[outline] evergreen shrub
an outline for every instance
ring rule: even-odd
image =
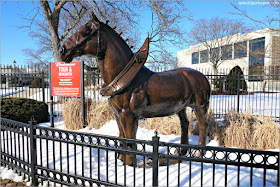
[[[1,101],[1,117],[25,123],[27,123],[33,118],[39,123],[45,122],[49,121],[48,106],[45,102],[37,101],[32,99],[20,98],[2,98]]]

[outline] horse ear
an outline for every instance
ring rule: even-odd
[[[81,38],[79,34],[77,34],[76,37],[76,44],[78,44],[79,43]]]
[[[92,12],[92,19],[93,17],[94,21],[99,22],[98,18],[96,17],[93,11]]]

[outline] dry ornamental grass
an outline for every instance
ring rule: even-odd
[[[225,118],[222,125],[218,124],[212,114],[211,109],[209,109],[207,117],[207,122],[209,126],[208,134],[212,140],[218,141],[221,146],[230,147],[236,147],[246,149],[253,149],[260,150],[275,149],[279,148],[280,132],[279,126],[273,121],[267,117],[259,116],[260,117],[253,116],[253,114],[249,112],[242,114],[237,113],[234,111],[230,111]],[[167,135],[172,134],[180,135],[181,133],[180,121],[177,115],[167,117],[146,119],[148,121],[140,126],[153,130],[157,130],[161,134]],[[187,111],[187,115],[190,123],[189,126],[189,134],[199,135],[198,124],[193,120],[196,120],[194,113],[190,111]]]
[[[95,102],[89,99],[85,99],[85,112],[86,110],[85,122],[89,129],[93,128],[98,129],[107,122],[115,118],[114,117],[114,116],[109,105],[107,100],[103,100],[98,102]],[[81,107],[81,99],[75,98],[71,98],[64,101],[63,102],[63,110],[62,110],[65,128],[71,130],[77,130],[83,128],[82,124]]]
[[[253,114],[249,112],[242,114],[237,113],[234,111],[230,111],[226,116],[221,125],[217,123],[210,109],[209,109],[207,117],[207,122],[209,126],[208,134],[211,139],[218,141],[221,146],[230,147],[237,147],[247,149],[253,149],[262,150],[279,148],[280,131],[278,125],[267,117],[259,116],[260,117],[253,116]],[[115,119],[114,115],[110,106],[109,105],[107,100],[103,100],[97,103],[90,100],[86,100],[86,124],[90,129],[93,128],[97,129],[111,120]],[[172,116],[157,118],[149,118],[143,123],[139,123],[139,126],[152,130],[156,130],[161,134],[166,135],[173,134],[180,135],[181,133],[180,121],[176,114]],[[75,130],[83,128],[81,118],[81,100],[72,98],[64,101],[63,110],[63,116],[66,129]],[[196,116],[194,114],[191,110],[187,109],[187,115],[190,123],[189,126],[189,134],[199,135],[199,133]]]
[[[279,148],[279,144],[280,134],[279,126],[269,118],[262,116],[256,117],[250,112],[245,112],[244,114],[240,114],[232,111],[227,114],[227,116],[224,120],[224,129],[225,129],[224,133],[223,142],[225,147],[237,147],[247,149],[265,150],[270,149],[274,149]]]
[[[83,128],[82,126],[81,113],[81,100],[77,98],[68,98],[70,99],[63,100],[63,106],[62,111],[64,122],[65,128],[71,130],[77,130]],[[85,101],[88,102],[88,101],[89,100]]]
[[[88,109],[86,116],[89,128],[89,129],[93,128],[98,129],[104,125],[111,120],[115,119],[115,117],[109,104],[107,100],[103,100],[101,101],[92,103]]]

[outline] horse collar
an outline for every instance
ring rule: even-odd
[[[119,93],[124,90],[127,86],[129,86],[145,63],[148,57],[149,45],[150,40],[148,36],[144,43],[137,53],[133,56],[129,62],[124,68],[114,79],[111,83],[106,86],[103,86],[100,91],[101,96],[109,96],[111,97]]]

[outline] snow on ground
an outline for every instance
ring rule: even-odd
[[[256,93],[253,95],[244,95],[240,96],[240,109],[244,111],[249,108],[254,108],[253,113],[258,114],[271,114],[279,116],[280,112],[280,107],[279,103],[280,99],[280,93],[268,94]],[[191,177],[192,186],[212,186],[213,164],[203,164],[203,184],[200,183],[201,173],[201,163],[191,162],[192,179]],[[101,180],[106,180],[106,159],[108,155],[108,163],[109,169],[108,174],[109,181],[114,182],[115,170],[115,153],[109,151],[107,156],[107,151],[101,150],[100,153],[100,159]],[[230,109],[232,104],[237,105],[237,96],[231,95],[220,96],[214,95],[211,98],[211,103],[213,112],[224,113],[225,108]],[[166,172],[166,166],[159,166],[159,186],[166,186],[166,178],[169,177],[169,185],[172,186],[178,185],[178,170],[179,164],[169,166],[169,176]],[[124,167],[121,161],[117,159],[118,183],[120,184],[124,184],[124,179],[126,176],[126,184],[133,185],[133,174],[134,168],[129,166]],[[99,129],[87,129],[87,128],[79,130],[81,132],[93,133],[112,136],[118,136],[119,131],[117,126],[116,121],[111,121]],[[89,155],[90,151],[88,148],[84,148],[84,158],[81,157],[81,147],[77,146],[77,151],[76,155],[78,161],[84,160],[85,164],[85,176],[89,176],[90,172],[95,179],[97,175],[97,164],[93,164],[94,169],[90,171]],[[189,185],[189,162],[180,163],[180,186]],[[224,181],[225,175],[224,177],[225,167],[222,165],[216,165],[215,170],[215,186],[225,186]],[[0,175],[2,179],[12,179],[16,181],[21,181],[23,176],[17,176],[13,171],[3,167],[0,167]],[[241,167],[240,174],[240,182],[241,186],[250,186],[250,168]],[[237,167],[233,166],[228,166],[228,186],[237,186]],[[254,168],[253,171],[253,186],[263,186],[263,169]],[[154,131],[149,130],[139,127],[137,133],[137,139],[147,140],[151,140],[154,135]],[[276,186],[277,175],[275,171],[268,170],[266,176],[267,186]],[[176,143],[180,143],[180,136],[173,135],[159,135],[161,141]],[[136,186],[143,186],[143,168],[136,168]],[[152,186],[152,168],[146,168],[145,173],[146,174],[145,185]],[[63,171],[67,173],[66,144],[62,144],[63,167]],[[48,167],[53,168],[52,154],[52,142],[49,143],[50,149],[48,150],[43,150],[43,155],[46,155],[46,151],[50,155]],[[55,128],[64,129],[63,119],[55,118]],[[198,136],[190,135],[189,140],[190,144],[198,145]],[[74,147],[69,145],[70,163],[74,163]],[[42,100],[42,92],[39,92],[29,97],[32,99]],[[97,163],[97,149],[92,149],[92,159],[93,163]],[[207,146],[219,146],[218,142],[207,139]],[[57,150],[55,157],[56,159],[55,164],[57,168],[60,164],[59,154]],[[47,87],[45,90],[45,101],[49,101],[49,92]],[[42,165],[46,167],[47,161],[46,156],[42,156]],[[58,113],[61,111],[62,107],[60,105],[56,105],[54,110]],[[71,164],[69,172],[74,174],[74,166]],[[97,93],[89,92],[85,92],[88,97]],[[16,89],[10,89],[10,94],[15,94]],[[50,123],[42,123],[41,126],[50,126]],[[46,147],[46,141],[42,141],[42,147]],[[77,168],[77,174],[81,174],[81,168]],[[138,156],[137,158],[138,162],[141,162],[142,157]],[[152,147],[147,147],[147,151],[152,151]],[[166,150],[160,148],[159,152],[165,152]],[[279,152],[279,149],[269,150]],[[55,143],[55,147],[60,145],[59,143]],[[1,95],[3,95],[3,90],[1,90]],[[126,175],[124,175],[124,170],[126,170]],[[37,163],[41,163],[40,159]],[[81,166],[78,162],[77,166]]]
[[[7,88],[0,88],[1,92],[1,93],[0,97],[4,97],[15,94],[21,92],[22,92],[28,87],[11,87]]]
[[[0,175],[1,179],[8,179],[12,180],[16,182],[22,182],[23,180],[23,176],[19,176],[11,169],[9,169],[5,167],[0,167]]]
[[[134,168],[130,166],[123,166],[123,163],[119,160],[115,161],[115,153],[110,151],[100,150],[100,162],[101,180],[106,180],[107,176],[110,182],[115,182],[115,166],[117,166],[118,184],[124,184],[125,179],[127,185],[133,185],[133,178]],[[69,163],[74,163],[75,154],[77,158],[77,175],[81,175],[81,161],[84,160],[84,176],[89,177],[92,173],[93,178],[97,179],[98,167],[98,153],[97,149],[90,149],[86,147],[83,148],[84,154],[83,158],[81,152],[82,148],[80,146],[76,146],[76,155],[74,150],[74,146],[69,145]],[[189,174],[190,162],[182,162],[182,163],[169,166],[169,171],[168,175],[166,166],[159,166],[159,186],[166,186],[167,175],[169,178],[169,185],[172,186],[178,185],[178,167],[180,167],[180,186],[184,186],[189,185]],[[201,163],[191,162],[191,186],[212,186],[213,164],[203,164],[203,184],[200,183],[201,175]],[[45,149],[42,150],[42,160],[38,159],[38,164],[42,163],[43,166],[47,167],[47,154],[49,155],[48,166],[53,169],[55,160],[55,169],[60,171],[60,160],[59,151],[56,151],[55,159],[53,159],[52,154],[53,143],[49,141],[47,150]],[[119,131],[115,120],[112,120],[99,129],[91,129],[85,128],[78,131],[83,132],[114,136],[118,136]],[[225,186],[225,166],[216,164],[215,167],[215,186]],[[228,186],[237,186],[237,166],[228,166],[227,170],[228,174]],[[250,168],[241,167],[240,172],[240,182],[241,186],[250,186]],[[263,186],[263,169],[253,168],[253,186]],[[137,133],[137,139],[147,140],[151,140],[154,135],[154,131],[149,130],[139,127]],[[276,186],[277,176],[276,172],[271,170],[267,170],[266,178],[267,186]],[[67,173],[67,144],[61,143],[62,157],[62,171]],[[180,136],[173,135],[159,135],[161,141],[176,143],[180,143]],[[135,168],[136,178],[136,186],[143,186],[143,168]],[[145,168],[145,186],[152,186],[152,168]],[[4,169],[0,168],[1,177],[10,177],[15,176],[17,181],[19,177]],[[55,128],[64,129],[64,125],[63,121],[56,118],[55,124]],[[190,135],[190,144],[198,144],[198,136]],[[207,138],[208,146],[219,146],[217,142],[213,140],[209,142]],[[74,164],[70,164],[69,169],[70,174],[75,172]],[[89,160],[90,150],[92,153],[92,170],[90,170],[90,158]],[[141,162],[144,158],[137,155],[137,162]],[[60,144],[57,141],[54,146],[58,149],[60,148]],[[50,126],[50,123],[41,123],[40,126]],[[46,147],[46,141],[42,139],[42,147]],[[152,151],[152,147],[147,146],[146,151]],[[166,150],[160,148],[159,152],[165,152]],[[108,164],[108,176],[106,174],[106,168]],[[105,162],[108,158],[108,163]]]
[[[252,111],[253,114],[260,115],[264,115],[280,117],[280,92],[278,93],[255,93],[251,95],[240,95],[239,98],[239,107],[240,111],[244,112],[247,111]],[[220,114],[225,114],[225,111],[233,109],[237,109],[238,97],[237,95],[211,95],[210,100],[211,110],[212,108],[213,113]]]

